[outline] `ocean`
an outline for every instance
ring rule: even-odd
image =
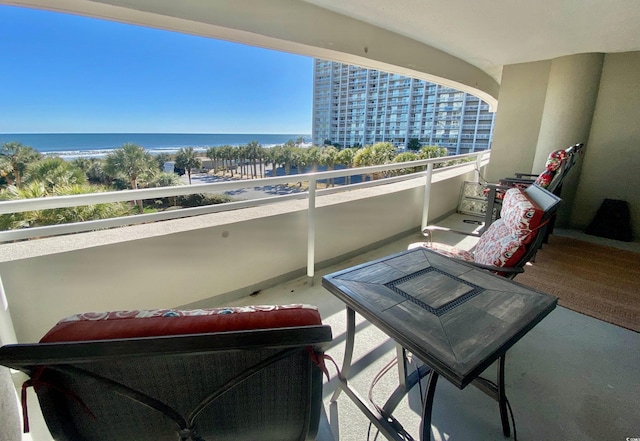
[[[252,141],[256,141],[265,147],[269,147],[286,143],[289,140],[295,140],[300,137],[304,138],[307,144],[310,140],[310,135],[306,134],[213,134],[139,133],[55,133],[53,134],[0,134],[0,143],[15,141],[27,146],[31,146],[43,154],[62,157],[66,159],[72,159],[78,157],[103,157],[112,150],[120,147],[125,143],[133,143],[143,147],[152,154],[165,153],[174,153],[184,147],[193,147],[198,151],[206,151],[209,147],[227,145],[237,146],[246,144]]]

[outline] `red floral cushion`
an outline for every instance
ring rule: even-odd
[[[548,187],[552,181],[555,175],[555,172],[550,172],[552,171],[545,170],[544,172],[540,174],[534,182],[535,184],[540,186],[544,188],[548,188]]]
[[[501,267],[513,267],[525,252],[525,247],[521,238],[513,233],[503,219],[499,219],[492,223],[485,233],[481,237],[477,243],[474,252],[474,261],[480,264]]]
[[[294,304],[292,305],[276,305],[216,308],[211,309],[181,310],[168,309],[121,311],[97,313],[93,312],[77,314],[61,320],[41,339],[41,343],[52,342],[97,340],[190,334],[302,326],[321,325],[321,319],[317,308],[309,305]]]
[[[540,208],[531,201],[521,189],[515,188],[511,188],[505,193],[505,197],[502,204],[501,217],[509,230],[510,234],[522,239],[523,243],[529,243],[533,238],[533,233],[540,226],[544,213]]]
[[[556,171],[561,167],[562,162],[566,157],[566,151],[561,149],[562,150],[557,150],[550,153],[547,160],[545,164],[545,170],[552,171]]]
[[[474,260],[474,255],[470,252],[466,250],[457,248],[444,244],[438,243],[434,243],[430,244],[426,242],[421,242],[417,243],[413,243],[408,246],[408,249],[412,249],[421,247],[428,248],[434,251],[447,257],[473,262]]]
[[[565,150],[557,150],[550,153],[547,160],[545,164],[545,170],[539,175],[534,183],[546,189],[549,186],[566,157],[566,153]]]

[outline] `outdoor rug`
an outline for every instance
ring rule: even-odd
[[[548,243],[539,250],[533,263],[525,267],[525,272],[516,276],[515,281],[558,297],[558,304],[575,311],[640,333],[640,253],[590,243],[574,239],[552,235]]]

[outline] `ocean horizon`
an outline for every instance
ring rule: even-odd
[[[247,144],[252,141],[256,141],[264,147],[270,147],[283,144],[290,140],[295,140],[300,137],[304,138],[307,144],[310,139],[310,134],[229,134],[157,133],[43,133],[19,134],[0,134],[0,143],[15,141],[31,147],[48,156],[58,156],[70,159],[78,157],[102,157],[126,143],[133,143],[143,147],[152,154],[169,153],[175,153],[181,148],[192,147],[198,151],[205,151],[210,147],[217,147],[225,145],[239,146]]]

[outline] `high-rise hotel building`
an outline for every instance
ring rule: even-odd
[[[448,87],[395,74],[334,62],[315,59],[314,64],[314,83],[312,141],[314,145],[322,145],[328,142],[347,147],[370,145],[380,142],[389,142],[400,148],[406,149],[410,140],[415,137],[424,145],[435,145],[446,147],[451,155],[490,149],[493,131],[494,113],[489,112],[489,105],[473,95]]]

